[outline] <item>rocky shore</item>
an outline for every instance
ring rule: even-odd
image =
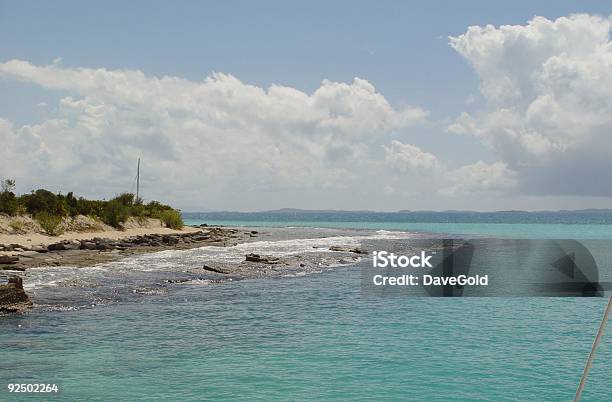
[[[0,312],[23,312],[32,306],[21,285],[21,278],[28,283],[45,277],[47,270],[52,272],[53,286],[28,290],[35,304],[64,306],[86,300],[95,305],[143,294],[163,294],[174,286],[189,283],[204,284],[221,283],[249,279],[276,278],[316,274],[335,267],[356,264],[367,253],[353,242],[344,243],[328,231],[313,234],[307,229],[272,228],[261,233],[248,228],[230,228],[201,226],[187,227],[182,231],[134,234],[128,231],[123,237],[105,232],[88,236],[72,234],[41,244],[0,243]],[[108,269],[108,263],[132,256],[147,259],[144,254],[160,251],[198,248],[207,246],[217,246],[223,249],[218,252],[209,249],[194,254],[205,258],[193,258],[194,253],[176,254],[176,264],[172,267],[149,270],[119,270],[107,277],[92,278],[90,270],[82,276],[77,273],[79,267],[104,266],[103,270]],[[73,269],[68,276],[55,276],[55,272],[63,272],[64,268]],[[121,287],[112,282],[120,278]],[[134,286],[123,286],[133,280]],[[158,261],[151,261],[153,267]]]
[[[112,239],[101,237],[79,240],[63,240],[46,245],[37,245],[31,246],[16,244],[0,244],[0,270],[23,271],[30,267],[68,265],[80,267],[115,260],[123,256],[169,249],[183,249],[199,247],[210,245],[215,246],[228,246],[245,239],[255,237],[258,232],[216,227],[210,227],[202,226],[199,230],[182,233],[161,234],[153,233],[127,237],[119,239]]]
[[[65,239],[45,245],[0,244],[0,284],[3,277],[8,283],[0,286],[0,311],[7,312],[22,312],[32,305],[23,289],[22,280],[14,271],[23,271],[33,267],[56,266],[73,266],[77,267],[90,266],[120,259],[130,255],[173,249],[184,249],[208,246],[230,246],[257,236],[257,231],[247,231],[203,225],[181,233],[151,233],[115,239],[100,237],[79,240],[73,239]]]

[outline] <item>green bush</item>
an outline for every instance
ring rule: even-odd
[[[154,218],[161,219],[162,214],[166,211],[171,211],[173,210],[170,206],[162,204],[157,201],[152,201],[145,205],[145,214],[149,217]]]
[[[65,196],[55,194],[45,189],[39,189],[34,192],[21,196],[19,201],[26,207],[27,212],[35,216],[39,213],[44,212],[48,214],[62,217],[68,214],[69,207]]]
[[[169,206],[156,201],[151,201],[145,204],[131,193],[122,193],[109,201],[103,200],[89,200],[82,197],[76,197],[71,191],[67,195],[55,194],[43,188],[17,197],[14,192],[15,184],[14,180],[2,180],[0,184],[0,213],[5,213],[12,216],[29,213],[41,222],[41,226],[45,225],[49,230],[42,228],[47,232],[54,233],[58,231],[61,225],[61,217],[82,215],[94,217],[111,226],[119,229],[132,216],[137,218],[139,223],[145,224],[148,217],[159,219],[168,227],[179,229],[184,227],[180,213]]]
[[[4,191],[0,193],[0,212],[5,213],[11,216],[16,215],[19,209],[19,205],[18,200],[13,192]]]
[[[130,215],[130,210],[128,206],[124,205],[116,200],[110,200],[106,205],[102,219],[105,223],[116,228],[121,228],[122,224],[126,222]]]
[[[1,182],[0,185],[1,189],[0,194],[0,212],[13,216],[17,214],[19,210],[19,205],[18,200],[14,194],[15,184],[14,180],[6,179]]]
[[[36,219],[45,233],[51,236],[57,236],[63,233],[63,229],[61,225],[62,221],[61,217],[56,215],[52,215],[45,212],[41,212],[36,215]]]
[[[178,230],[182,229],[184,225],[181,214],[175,210],[167,210],[162,213],[160,218],[162,222],[165,226],[169,228]]]

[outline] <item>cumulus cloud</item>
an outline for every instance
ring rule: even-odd
[[[142,156],[146,173],[143,178],[153,197],[172,192],[220,209],[229,197],[235,208],[245,208],[244,197],[257,197],[256,193],[340,189],[359,184],[372,159],[370,143],[385,141],[384,136],[392,132],[404,130],[424,120],[428,112],[418,107],[394,108],[368,81],[356,78],[350,83],[324,81],[312,95],[287,86],[273,85],[266,89],[244,83],[234,76],[216,73],[199,82],[169,76],[159,77],[148,76],[139,71],[77,68],[66,68],[56,63],[45,66],[37,66],[23,60],[11,60],[0,64],[0,78],[36,84],[60,94],[57,117],[38,124],[16,126],[6,119],[0,120],[0,138],[5,146],[0,151],[2,174],[32,186],[71,183],[71,188],[87,193],[91,187],[102,193],[125,191],[133,179],[135,159]]]
[[[592,15],[578,14],[552,20],[537,16],[525,25],[470,27],[464,34],[450,38],[450,45],[472,65],[481,82],[481,92],[486,106],[472,114],[462,113],[448,129],[452,132],[476,136],[498,153],[509,169],[515,170],[523,192],[555,194],[612,195],[612,182],[603,172],[612,170],[612,136],[612,45],[609,38],[612,19]]]
[[[442,188],[441,193],[448,195],[454,195],[486,191],[500,192],[504,193],[514,189],[517,184],[516,177],[516,173],[511,170],[502,162],[496,162],[489,164],[479,161],[474,164],[464,166],[455,170],[448,172],[447,177],[451,183],[448,187]]]
[[[389,146],[383,146],[385,153],[385,160],[400,172],[412,172],[431,173],[432,170],[436,170],[440,168],[440,163],[435,155],[423,151],[417,146],[409,144],[405,144],[395,140],[393,140]]]

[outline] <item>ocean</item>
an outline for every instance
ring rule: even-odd
[[[178,284],[160,286],[164,278],[185,276],[185,268],[213,259],[234,260],[253,249],[275,254],[307,253],[315,245],[340,239],[344,243],[393,233],[441,236],[445,234],[521,238],[612,239],[612,213],[507,213],[471,216],[453,212],[416,217],[411,214],[346,214],[329,212],[320,214],[185,214],[185,222],[244,226],[273,234],[267,238],[226,250],[210,248],[154,253],[92,268],[56,267],[30,270],[25,284],[39,306],[26,315],[0,317],[0,400],[30,400],[5,391],[8,383],[55,383],[61,388],[58,395],[44,394],[45,400],[212,400],[235,399],[283,400],[488,400],[555,401],[572,400],[606,304],[603,298],[436,298],[372,297],[361,293],[360,272],[356,266],[324,267],[317,274],[214,284],[200,278]],[[583,395],[584,401],[611,401],[612,336],[606,335],[600,346]]]

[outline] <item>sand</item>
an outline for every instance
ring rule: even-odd
[[[190,233],[199,231],[202,229],[191,227],[186,227],[181,230],[175,230],[163,227],[157,227],[155,228],[134,228],[126,229],[122,231],[118,230],[111,230],[91,232],[66,232],[59,236],[50,236],[38,233],[22,234],[16,235],[0,234],[0,244],[17,244],[26,246],[41,245],[46,246],[50,244],[59,242],[63,240],[86,240],[95,238],[95,237],[115,240],[133,236],[149,234],[167,234]]]

